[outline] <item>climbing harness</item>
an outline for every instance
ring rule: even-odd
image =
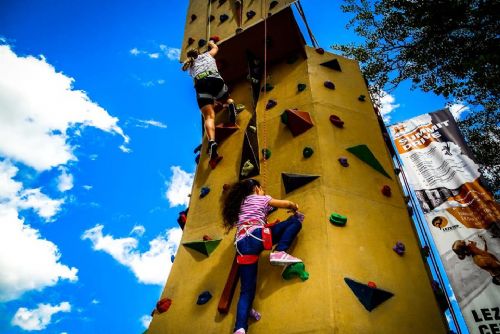
[[[235,236],[235,239],[234,243],[237,254],[237,264],[252,264],[258,261],[259,255],[249,254],[242,254],[238,248],[237,243],[244,238],[251,237],[262,242],[264,250],[268,250],[272,249],[272,237],[271,230],[266,222],[262,225],[255,225],[263,223],[260,221],[249,221],[245,223],[240,225],[238,231]],[[262,229],[262,239],[256,236],[251,233],[257,229]]]

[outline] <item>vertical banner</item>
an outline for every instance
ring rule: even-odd
[[[445,109],[413,118],[390,127],[395,146],[402,160],[408,181],[415,192],[439,253],[455,296],[464,316],[470,333],[485,334],[500,333],[500,205],[483,185],[479,167],[475,162],[449,110]]]

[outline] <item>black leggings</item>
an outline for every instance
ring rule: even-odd
[[[214,104],[214,100],[227,100],[229,97],[228,88],[225,83],[223,79],[219,77],[207,77],[199,80],[195,80],[195,87],[198,105],[200,109],[205,106],[210,104]]]

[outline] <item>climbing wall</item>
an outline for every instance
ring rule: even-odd
[[[282,267],[270,266],[267,251],[260,255],[257,292],[254,307],[262,313],[261,321],[250,322],[249,333],[446,333],[445,325],[435,300],[413,226],[363,79],[357,62],[304,46],[299,38],[300,50],[274,56],[261,83],[269,89],[261,91],[257,103],[253,104],[251,84],[243,77],[231,82],[232,96],[237,103],[245,105],[237,120],[238,129],[232,130],[220,144],[220,153],[224,158],[214,171],[208,166],[205,138],[203,143],[182,240],[161,299],[170,306],[158,308],[165,312],[155,314],[147,333],[232,333],[239,291],[238,286],[227,314],[219,312],[218,306],[234,260],[233,231],[226,235],[222,227],[221,200],[225,185],[242,180],[242,167],[249,154],[258,156],[258,166],[252,171],[272,197],[294,201],[306,215],[303,227],[290,253],[304,260],[309,277],[305,282],[298,278],[282,279]],[[185,39],[205,34],[207,9],[205,1],[190,1]],[[243,33],[235,34],[234,13],[228,10],[235,1],[211,1],[216,19],[225,12],[230,19],[210,30],[229,40],[239,38]],[[243,13],[253,9],[261,25],[270,1],[242,1]],[[276,17],[287,10],[289,2],[279,1],[274,9]],[[279,209],[270,216],[269,221],[287,218],[287,212]],[[227,116],[224,110],[217,115],[216,124],[223,124]],[[269,149],[270,158],[263,160],[262,149]],[[190,18],[194,11],[198,17],[193,23]],[[258,56],[264,50],[251,50]]]

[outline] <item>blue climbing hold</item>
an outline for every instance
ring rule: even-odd
[[[211,293],[208,291],[203,291],[198,297],[197,301],[197,305],[202,305],[207,303],[212,297]]]
[[[202,198],[206,196],[210,192],[210,188],[205,186],[206,187],[202,187],[200,191],[200,198]]]

